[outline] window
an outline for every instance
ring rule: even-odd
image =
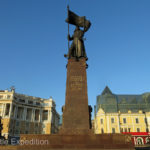
[[[7,95],[7,99],[10,99],[11,97],[11,95]]]
[[[9,115],[10,105],[11,104],[6,104],[5,116],[8,116]]]
[[[25,100],[21,99],[19,99],[19,102],[24,103],[25,103]]]
[[[144,143],[142,138],[140,137],[139,137],[135,140],[137,141],[137,145],[143,145]]]
[[[28,131],[25,131],[25,134],[28,134]]]
[[[114,123],[114,118],[111,118],[111,123]]]
[[[100,119],[101,124],[103,124],[103,119]]]
[[[17,119],[22,119],[23,117],[23,107],[18,107],[17,115]]]
[[[20,134],[20,130],[16,129],[18,130],[15,130],[15,134],[19,135]]]
[[[31,121],[32,115],[32,109],[28,108],[27,107],[27,111],[26,120]]]
[[[0,95],[0,99],[3,99],[3,95]]]
[[[127,132],[127,128],[125,128],[125,132]]]
[[[103,128],[101,128],[101,132],[103,135],[104,131]]]
[[[40,103],[38,102],[36,102],[36,105],[40,106]]]
[[[16,121],[16,127],[19,127],[20,123],[19,121]]]
[[[35,123],[35,127],[38,128],[39,126],[39,124],[37,123]]]
[[[139,119],[137,117],[136,119],[136,123],[139,123]]]
[[[123,128],[121,128],[121,132],[123,132]]]
[[[33,104],[33,101],[28,101],[28,104]]]
[[[45,120],[48,120],[48,110],[44,110],[43,113],[43,117],[42,115],[43,121]]]
[[[126,123],[126,118],[123,118],[123,123]]]
[[[39,121],[40,111],[39,110],[35,110],[35,121]]]
[[[131,128],[128,128],[128,132],[131,132]]]
[[[43,106],[49,106],[49,103],[44,103]]]
[[[140,128],[137,128],[137,132],[140,132]]]
[[[115,128],[112,128],[112,133],[115,133]]]
[[[27,121],[26,123],[25,126],[26,124],[26,129],[29,129],[30,125],[29,121],[28,123]]]

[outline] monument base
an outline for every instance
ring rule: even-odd
[[[33,134],[35,135],[21,135],[21,139],[20,144],[22,145],[16,146],[16,149],[19,150],[57,150],[64,149],[70,150],[74,149],[83,150],[87,149],[92,150],[104,150],[108,149],[117,150],[134,150],[134,147],[131,141],[131,137],[129,135],[115,134],[96,134],[90,135],[92,134],[86,135],[87,134],[81,135],[58,135],[60,134],[52,135],[37,135]]]
[[[74,129],[76,130],[72,129],[62,129],[62,127],[59,131],[59,134],[62,135],[87,135],[91,134],[89,135],[94,134],[93,131],[94,130],[88,129]]]

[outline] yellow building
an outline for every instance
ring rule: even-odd
[[[2,135],[6,137],[11,136],[18,136],[21,134],[47,134],[56,133],[58,130],[59,119],[59,115],[56,111],[55,106],[56,106],[54,101],[52,98],[48,99],[44,99],[37,97],[29,96],[21,94],[16,93],[14,89],[10,90],[12,91],[5,90],[0,92],[0,116],[2,116],[2,120],[3,126]]]
[[[149,132],[150,130],[150,93],[146,93],[141,95],[119,95],[113,94],[107,86],[104,90],[101,95],[97,96],[97,102],[95,108],[94,128],[94,130],[96,134],[107,133],[112,133],[131,132]]]

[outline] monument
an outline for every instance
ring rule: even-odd
[[[131,141],[131,137],[127,135],[117,134],[100,134],[95,135],[91,130],[90,115],[91,109],[88,105],[87,81],[86,70],[88,66],[85,62],[88,60],[86,52],[84,45],[84,34],[87,32],[91,25],[90,21],[85,18],[86,17],[81,17],[70,11],[68,6],[68,17],[65,21],[69,24],[73,24],[75,27],[74,33],[72,37],[68,34],[68,41],[73,40],[72,44],[68,48],[68,53],[64,55],[68,61],[67,68],[67,72],[66,91],[65,104],[63,107],[63,118],[62,127],[58,134],[50,135],[39,135],[35,134],[25,135],[21,135],[21,141],[42,140],[49,140],[45,145],[38,145],[34,143],[30,144],[24,144],[16,147],[16,149],[29,150],[39,150],[66,149],[70,150],[71,149],[88,149],[95,150],[93,149],[102,150],[106,149],[123,150],[132,150],[134,149],[133,145]]]
[[[68,48],[68,54],[64,56],[68,58],[67,71],[66,92],[66,98],[65,105],[63,108],[63,119],[62,128],[60,132],[62,134],[83,134],[91,132],[90,130],[90,126],[89,121],[90,120],[89,115],[88,99],[87,90],[87,79],[86,70],[87,66],[86,61],[88,59],[86,53],[83,40],[84,34],[90,27],[91,23],[84,17],[80,17],[74,13],[69,10],[69,7],[68,10],[68,17],[65,21],[69,23],[67,24],[71,24],[75,25],[74,35],[71,38],[68,32],[68,44],[70,40],[74,40],[73,41],[70,48]],[[82,26],[83,30],[79,28],[81,28]]]

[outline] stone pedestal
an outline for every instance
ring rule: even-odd
[[[93,150],[108,150],[106,149],[113,150],[134,150],[133,143],[132,145],[130,136],[125,136],[121,134],[107,134],[95,135],[93,134],[89,135],[85,134],[75,135],[60,135],[56,134],[58,135],[22,135],[21,138],[23,140],[22,145],[18,147],[18,149],[25,150],[61,150],[59,149],[68,150],[88,150],[86,149]],[[24,144],[24,140],[25,141],[27,140],[29,144]],[[30,144],[30,142],[32,143],[34,144]]]
[[[84,133],[84,134],[90,131],[89,120],[88,100],[87,89],[87,83],[86,66],[86,62],[85,58],[82,58],[77,61],[75,58],[72,58],[68,60],[67,68],[67,72],[66,91],[66,96],[65,105],[63,108],[63,117],[62,128],[60,132],[62,134],[77,134]]]

